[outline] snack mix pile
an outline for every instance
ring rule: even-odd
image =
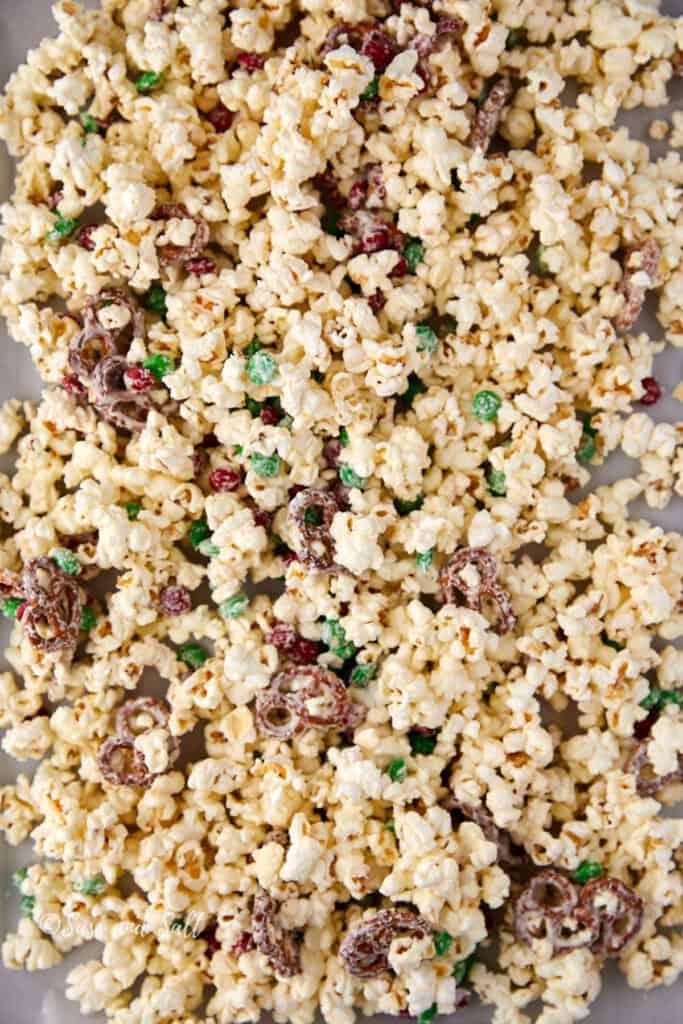
[[[631,108],[665,106],[683,74],[683,23],[642,0],[106,0],[98,13],[63,0],[54,9],[61,34],[30,53],[0,100],[0,132],[18,162],[15,195],[1,210],[0,311],[16,341],[28,346],[45,385],[40,402],[7,401],[0,412],[0,449],[17,451],[11,474],[0,477],[0,601],[13,629],[0,694],[4,750],[32,769],[0,790],[0,824],[10,845],[32,840],[31,866],[17,873],[22,918],[1,949],[7,967],[38,970],[89,943],[67,978],[67,996],[116,1024],[234,1024],[272,1010],[276,1022],[351,1024],[356,1013],[414,1017],[422,1024],[482,1000],[497,1024],[568,1024],[586,1017],[610,956],[634,989],[673,984],[683,970],[683,821],[661,812],[683,794],[683,654],[673,643],[683,632],[683,538],[628,514],[636,497],[657,510],[683,495],[683,425],[654,422],[647,409],[678,384],[653,377],[653,358],[668,342],[683,348],[682,112],[650,123],[651,138],[667,143],[658,159],[617,120]],[[632,476],[587,492],[593,470],[619,448],[634,460]],[[662,339],[643,334],[644,304],[657,313]]]

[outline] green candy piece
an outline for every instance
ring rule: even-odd
[[[353,657],[356,652],[355,644],[351,641],[347,640],[344,628],[337,619],[326,619],[321,630],[321,637],[323,642],[335,656],[343,660]]]
[[[340,442],[343,447],[347,447],[349,443],[349,438],[348,431],[346,427],[341,427],[339,435]]]
[[[28,918],[32,919],[35,907],[36,897],[32,895],[25,895],[21,897],[20,904],[20,913],[22,917]]]
[[[202,556],[210,558],[220,554],[220,548],[209,538],[207,538],[199,544],[197,549]]]
[[[94,611],[91,607],[87,606],[82,609],[81,615],[80,628],[83,631],[88,632],[94,628],[97,621],[97,617]]]
[[[586,431],[584,426],[584,432],[582,433],[581,442],[577,451],[576,459],[582,464],[590,464],[597,453],[597,446],[594,436]]]
[[[417,755],[428,755],[433,753],[437,743],[437,736],[433,735],[424,735],[420,733],[412,732],[409,735],[409,740],[412,752]]]
[[[46,235],[47,240],[51,242],[58,242],[63,241],[72,235],[79,226],[79,222],[77,219],[64,217],[57,214],[55,222],[52,228]]]
[[[414,511],[421,509],[424,503],[424,494],[419,494],[415,499],[407,500],[395,498],[393,502],[396,510],[401,517],[409,514]]]
[[[24,603],[22,598],[7,598],[2,604],[0,609],[3,616],[11,620],[16,619],[16,614],[19,607]]]
[[[259,338],[256,335],[252,340],[246,347],[244,351],[245,356],[249,358],[262,349],[263,345]]]
[[[404,257],[408,266],[408,269],[411,274],[415,273],[418,265],[424,260],[425,250],[422,242],[419,238],[411,237],[408,242],[403,252]]]
[[[659,710],[668,704],[675,704],[680,707],[683,707],[683,691],[662,690],[654,686],[645,698],[641,701],[640,706],[647,710]]]
[[[364,489],[365,485],[365,480],[361,477],[347,464],[342,463],[339,468],[339,478],[344,485],[353,488]]]
[[[79,120],[82,127],[87,134],[98,133],[100,129],[98,124],[94,117],[90,114],[85,112],[80,114]]]
[[[435,931],[432,935],[435,951],[437,956],[445,956],[449,951],[453,941],[453,937],[448,932],[444,931],[439,932]]]
[[[417,347],[418,352],[426,351],[431,354],[438,348],[438,338],[436,333],[430,326],[422,324],[417,326],[415,330],[419,340]]]
[[[395,821],[392,817],[385,822],[385,828],[389,831],[394,835],[396,835],[396,828]]]
[[[416,553],[415,560],[417,569],[421,571],[426,571],[432,566],[434,553],[434,549],[432,548],[427,551],[422,553]]]
[[[369,683],[377,674],[379,666],[375,663],[360,665],[356,665],[352,671],[350,677],[350,685],[360,689],[368,688]]]
[[[252,382],[258,385],[264,385],[270,383],[274,378],[278,371],[277,363],[273,356],[267,351],[261,350],[256,352],[248,359],[247,366],[247,375]]]
[[[506,496],[506,475],[504,472],[492,469],[489,469],[486,474],[486,479],[490,493],[495,496]]]
[[[455,980],[457,985],[463,984],[467,979],[471,969],[477,959],[475,951],[466,958],[455,964],[452,972],[452,976]]]
[[[417,1020],[422,1024],[429,1024],[434,1018],[437,1014],[437,1006],[435,1002],[426,1010],[419,1014]]]
[[[209,538],[211,532],[207,520],[203,518],[197,520],[191,525],[188,536],[191,544],[193,548],[198,549],[201,543],[205,540]]]
[[[400,399],[402,404],[405,409],[411,409],[416,395],[427,392],[427,387],[421,379],[416,374],[411,373],[408,378],[406,391],[401,394]]]
[[[143,366],[151,372],[157,380],[162,380],[164,376],[172,372],[175,368],[175,362],[173,358],[164,354],[158,353],[150,356],[143,362]]]
[[[162,317],[166,317],[167,312],[166,291],[160,284],[155,284],[148,290],[143,299],[144,306],[149,310],[156,313]]]
[[[481,390],[475,394],[472,404],[472,411],[477,419],[488,422],[496,419],[502,403],[501,398],[494,392],[490,390]]]
[[[522,28],[516,28],[509,31],[506,41],[506,49],[510,50],[520,45],[525,42],[526,36],[525,30]]]
[[[145,71],[135,81],[135,86],[137,91],[144,94],[157,87],[163,82],[163,73],[158,73],[151,71]]]
[[[81,574],[81,565],[79,560],[68,548],[56,548],[52,553],[51,557],[60,569],[66,574],[75,576]]]
[[[593,879],[597,879],[603,875],[603,869],[600,863],[592,861],[583,861],[574,873],[573,878],[575,882],[582,885]]]
[[[602,631],[600,635],[601,640],[603,644],[618,652],[625,650],[625,645],[618,642],[609,638],[606,632]]]
[[[281,466],[281,460],[278,454],[274,453],[268,456],[258,453],[254,453],[249,456],[249,461],[252,469],[260,476],[264,478],[271,478],[276,476],[280,472]]]
[[[389,776],[392,782],[402,782],[406,776],[406,765],[403,758],[397,758],[390,763],[387,770]]]
[[[266,402],[260,402],[247,395],[245,398],[245,406],[253,418],[258,418],[265,403]]]
[[[95,877],[78,882],[74,884],[74,891],[83,895],[98,896],[106,889],[107,885],[105,878],[100,874]]]
[[[227,599],[219,605],[219,612],[224,618],[233,619],[240,617],[246,610],[249,604],[249,599],[246,594],[240,593]]]
[[[28,869],[25,867],[18,869],[12,874],[11,879],[13,887],[21,893],[23,881],[26,879],[28,873]]]
[[[182,645],[178,651],[178,656],[183,663],[193,671],[201,667],[207,659],[207,654],[197,643],[189,642]]]
[[[136,501],[132,501],[125,503],[124,507],[129,521],[136,521],[139,515],[142,507],[140,502]]]
[[[379,85],[380,81],[379,77],[374,77],[366,87],[364,91],[360,95],[360,100],[371,100],[377,97],[379,92]]]

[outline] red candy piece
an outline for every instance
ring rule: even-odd
[[[648,406],[656,404],[662,398],[662,390],[657,380],[653,377],[645,377],[641,382],[644,392],[643,396],[639,400],[640,404]]]
[[[216,133],[221,134],[230,129],[234,119],[234,113],[227,108],[224,104],[220,103],[205,114],[205,118],[209,121]]]
[[[182,615],[191,609],[191,596],[189,590],[183,586],[171,585],[163,588],[159,594],[159,605],[162,611],[169,615],[174,616]]]
[[[124,380],[126,388],[135,392],[143,392],[149,390],[157,385],[157,381],[153,373],[149,370],[143,367],[131,366],[124,372]]]
[[[217,493],[227,493],[235,490],[240,486],[241,480],[241,475],[238,470],[230,466],[217,467],[212,471],[209,477],[209,485],[212,490]]]

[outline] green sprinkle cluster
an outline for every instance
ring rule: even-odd
[[[36,897],[32,895],[25,895],[21,897],[20,904],[20,913],[22,917],[28,918],[32,919],[35,907]]]
[[[394,506],[397,512],[400,516],[404,516],[414,511],[421,509],[424,503],[424,494],[420,494],[414,499],[410,500],[406,500],[398,498],[394,498]]]
[[[576,870],[573,875],[574,881],[582,885],[591,880],[599,878],[603,875],[603,869],[600,863],[593,861],[583,861]]]
[[[135,86],[137,91],[144,94],[159,86],[163,81],[163,74],[150,71],[145,71],[135,81]]]
[[[433,563],[434,548],[431,548],[427,551],[422,553],[418,552],[415,557],[416,566],[419,571],[426,571],[430,569]]]
[[[579,462],[583,464],[587,464],[591,463],[597,453],[597,447],[595,439],[597,435],[597,430],[591,426],[592,414],[582,414],[583,425],[583,429],[579,446],[576,457]]]
[[[354,656],[356,652],[356,648],[354,643],[346,638],[345,630],[338,620],[334,619],[326,619],[322,626],[321,633],[321,637],[323,642],[335,656],[342,660],[346,660]]]
[[[194,671],[202,666],[207,659],[207,654],[197,643],[189,642],[182,645],[178,651],[178,656],[185,665]]]
[[[403,782],[407,773],[405,760],[402,758],[395,758],[389,765],[387,771],[392,782]]]
[[[410,237],[404,249],[403,254],[407,264],[408,269],[411,274],[415,273],[419,264],[424,261],[425,251],[422,241],[417,237]]]
[[[18,609],[23,603],[23,598],[15,598],[11,597],[6,599],[2,604],[0,609],[3,616],[11,620],[16,619],[16,614]]]
[[[344,485],[353,488],[364,489],[366,481],[355,472],[352,467],[344,463],[339,466],[339,478]]]
[[[647,710],[655,710],[659,711],[669,704],[674,704],[683,709],[683,690],[664,690],[654,687],[639,705]]]
[[[486,473],[486,480],[490,493],[494,496],[506,496],[506,473],[489,468]]]
[[[452,976],[455,980],[457,985],[463,984],[467,979],[471,969],[477,959],[475,951],[466,958],[455,964],[452,972]]]
[[[360,689],[367,688],[370,682],[376,677],[379,667],[377,663],[368,663],[370,664],[356,665],[352,671],[350,677],[350,685]]]
[[[91,896],[98,896],[104,891],[107,886],[105,878],[100,874],[95,877],[78,882],[74,884],[74,891],[81,894]]]
[[[143,305],[150,311],[156,313],[162,317],[166,317],[167,311],[166,290],[159,284],[155,284],[148,290],[143,299]]]
[[[274,453],[268,456],[258,453],[254,453],[249,456],[250,465],[254,472],[263,478],[272,478],[279,474],[281,467],[281,460],[278,454]]]
[[[153,374],[156,379],[161,381],[163,377],[172,372],[175,368],[175,362],[173,358],[167,355],[160,353],[149,356],[143,363],[144,368],[148,369]]]
[[[198,550],[202,542],[209,538],[211,533],[207,520],[204,518],[194,521],[190,528],[188,536],[191,546]]]
[[[341,427],[339,437],[342,447],[347,447],[349,443],[349,438],[348,431],[346,427]]]
[[[278,371],[277,363],[274,357],[268,352],[263,350],[259,350],[249,357],[247,364],[247,375],[252,382],[258,385],[264,385],[270,383],[274,378]]]
[[[434,931],[432,935],[435,952],[437,956],[444,956],[449,952],[454,938],[447,931]]]
[[[48,232],[46,237],[49,242],[60,242],[65,240],[71,236],[79,226],[79,222],[77,219],[64,217],[57,213],[53,227]]]
[[[494,392],[490,390],[481,390],[475,394],[472,404],[472,410],[476,418],[481,421],[488,422],[495,420],[502,404],[501,398]]]
[[[249,599],[247,595],[242,593],[238,593],[222,602],[219,606],[219,612],[223,618],[234,619],[240,617],[246,610],[249,604]]]
[[[84,606],[81,613],[80,628],[83,631],[88,632],[94,628],[97,621],[97,617],[95,611],[89,606]]]
[[[136,521],[142,509],[141,503],[137,501],[132,501],[125,503],[124,507],[129,521]]]
[[[418,337],[417,351],[421,352],[425,351],[431,354],[438,348],[438,337],[435,331],[429,325],[421,324],[416,327],[415,331]]]
[[[437,743],[437,735],[425,735],[413,731],[409,733],[409,740],[412,752],[417,755],[428,755],[433,753]]]
[[[68,548],[55,548],[51,556],[53,560],[64,573],[75,576],[81,574],[81,564],[78,558]]]
[[[364,91],[360,95],[360,100],[371,100],[377,97],[379,93],[379,85],[380,81],[379,77],[374,77],[366,87]]]

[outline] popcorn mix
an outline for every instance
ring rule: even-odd
[[[683,348],[681,115],[652,121],[651,137],[672,148],[658,159],[620,123],[622,110],[663,107],[683,62],[683,27],[652,3],[606,0],[533,5],[523,0],[307,0],[234,6],[226,0],[105,0],[98,12],[61,0],[53,7],[60,34],[29,53],[0,100],[0,133],[18,162],[14,196],[1,210],[0,311],[16,341],[28,347],[45,386],[39,403],[10,400],[0,410],[0,451],[16,456],[0,483],[0,605],[12,629],[0,691],[4,751],[33,769],[0,790],[0,826],[9,845],[32,844],[31,865],[16,874],[21,919],[1,948],[7,968],[46,969],[88,944],[67,978],[67,997],[116,1024],[233,1024],[271,1013],[276,1022],[351,1024],[356,1013],[415,1017],[423,1024],[480,999],[500,1024],[569,1024],[587,1017],[609,957],[636,989],[672,984],[683,971],[683,820],[661,813],[683,794],[683,540],[628,513],[638,497],[655,510],[683,497],[683,422],[663,423],[649,415],[666,391],[681,401],[683,386],[657,378],[652,361],[666,342]],[[587,492],[592,470],[619,448],[634,461],[633,476]],[[643,332],[643,307],[656,308],[662,338]]]

